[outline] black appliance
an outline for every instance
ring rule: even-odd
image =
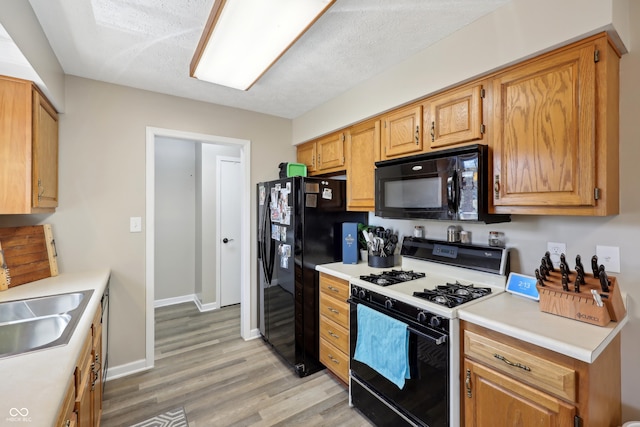
[[[319,273],[314,269],[316,265],[342,260],[342,222],[367,222],[366,213],[346,212],[346,181],[322,178],[293,177],[258,184],[258,217],[259,326],[262,336],[285,361],[292,365],[298,375],[304,376],[324,368],[319,361],[319,312],[318,308]]]
[[[504,291],[509,268],[509,250],[504,248],[446,242],[408,236],[403,239],[401,269],[374,273],[351,280],[350,315],[350,402],[376,425],[383,426],[441,427],[458,426],[460,422],[460,358],[461,344],[458,311],[460,307],[480,302]],[[401,388],[372,366],[355,359],[355,351],[360,333],[366,342],[376,338],[377,330],[369,328],[359,329],[357,308],[362,305],[407,325],[409,377]],[[385,349],[381,348],[375,357],[385,357]],[[394,283],[387,283],[390,277]]]
[[[491,191],[489,184],[489,162],[488,147],[484,145],[473,145],[465,147],[445,150],[397,159],[376,162],[375,181],[375,216],[391,218],[402,218],[471,221],[479,221],[487,223],[506,222],[510,221],[510,215],[488,213],[488,204]]]

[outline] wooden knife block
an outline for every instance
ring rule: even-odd
[[[541,311],[604,327],[611,321],[618,321],[626,315],[626,309],[623,303],[617,279],[609,275],[609,292],[602,292],[599,280],[591,275],[585,275],[585,284],[579,287],[581,292],[577,293],[572,290],[576,275],[573,271],[569,278],[569,291],[563,291],[561,283],[561,274],[557,271],[552,273],[545,281],[545,286],[536,285],[540,297],[539,304]],[[591,292],[594,288],[601,296],[603,303],[602,307],[598,306]]]
[[[51,225],[46,223],[45,225],[20,227],[0,228],[0,291],[13,287],[45,278],[58,275],[57,256]]]

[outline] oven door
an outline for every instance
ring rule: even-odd
[[[396,160],[379,162],[375,171],[375,187],[376,191],[375,206],[376,216],[391,218],[405,218],[451,220],[457,219],[459,199],[457,163],[457,157],[444,157],[435,159],[416,159],[412,161],[405,160],[401,161]]]
[[[351,403],[377,425],[411,425],[435,427],[444,427],[449,425],[449,344],[447,335],[429,328],[401,315],[393,314],[382,308],[370,303],[351,299],[350,304],[350,345]],[[410,378],[406,380],[402,390],[369,366],[353,359],[357,338],[357,304],[363,304],[407,324],[409,332],[409,350]]]

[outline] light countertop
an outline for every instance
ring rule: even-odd
[[[461,307],[458,311],[459,318],[504,334],[574,358],[589,363],[594,361],[620,331],[628,320],[628,315],[618,322],[610,322],[607,326],[602,327],[540,311],[537,301],[514,295],[505,292],[479,303],[466,307]]]
[[[0,302],[92,289],[94,291],[84,311],[68,344],[66,345],[0,359],[0,421],[0,425],[27,425],[31,427],[49,427],[53,425],[63,400],[67,385],[74,373],[76,362],[96,311],[101,302],[101,298],[108,283],[110,272],[109,268],[91,271],[64,274],[14,287],[0,293]],[[26,416],[19,415],[17,409]]]
[[[628,316],[618,322],[610,322],[607,326],[601,327],[551,314],[540,311],[538,302],[504,292],[480,302],[459,308],[457,312],[460,319],[473,323],[504,334],[577,359],[589,363],[593,362],[627,323]],[[316,270],[346,280],[357,279],[361,275],[389,269],[376,269],[363,262],[352,265],[338,262],[316,266]]]

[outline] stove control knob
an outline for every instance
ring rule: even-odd
[[[358,295],[358,288],[354,286],[351,289],[351,295],[355,297],[359,296]]]
[[[358,295],[360,299],[365,299],[367,295],[367,293],[365,289],[359,289]]]
[[[421,311],[419,311],[417,317],[417,321],[421,323],[425,323],[427,319],[427,316],[425,312]]]
[[[393,300],[389,299],[386,299],[384,305],[385,303],[385,308],[389,309],[393,308],[394,302],[393,304]]]
[[[441,318],[438,316],[432,316],[430,320],[429,319],[429,323],[432,327],[436,328],[440,326],[442,322],[441,323]]]

